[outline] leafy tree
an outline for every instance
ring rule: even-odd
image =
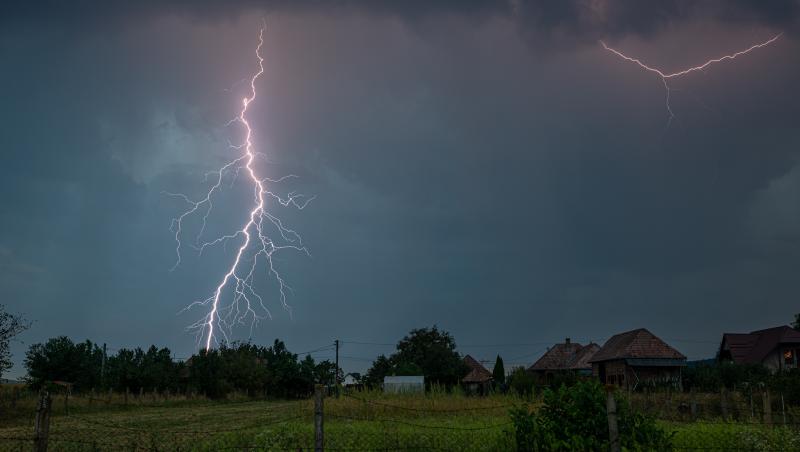
[[[503,360],[501,356],[497,355],[496,361],[493,370],[493,380],[496,384],[503,385],[505,384],[505,372]]]
[[[31,324],[20,316],[6,312],[4,306],[0,304],[0,379],[6,371],[12,368],[13,364],[11,360],[10,343],[16,336],[29,328]]]
[[[794,329],[799,330],[800,330],[800,313],[796,314],[795,315],[795,319],[792,325]]]
[[[397,352],[390,358],[398,370],[416,370],[413,366],[417,367],[425,377],[427,384],[441,384],[447,386],[456,385],[470,370],[456,350],[456,344],[454,338],[447,332],[440,330],[435,325],[431,328],[414,329],[397,344]]]
[[[59,380],[73,383],[76,389],[81,390],[100,387],[101,383],[101,368],[103,356],[102,350],[95,344],[88,340],[81,343],[75,344],[68,337],[63,336],[50,339],[44,344],[35,344],[31,346],[26,354],[25,363],[30,383],[35,387],[39,387],[49,381]]]
[[[376,358],[371,367],[366,373],[364,379],[367,386],[374,388],[380,387],[384,380],[384,377],[393,373],[393,369],[394,367],[391,361],[385,355],[381,355]]]

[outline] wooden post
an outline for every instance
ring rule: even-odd
[[[763,422],[768,425],[772,425],[772,417],[771,400],[769,390],[765,388],[762,394],[763,406],[764,413],[763,414]]]
[[[720,403],[721,413],[723,420],[727,420],[728,418],[728,413],[727,400],[726,391],[724,387],[723,386],[720,390]]]
[[[618,427],[617,419],[616,404],[613,394],[613,388],[608,386],[607,387],[607,412],[609,432],[609,436],[610,452],[619,452],[621,451]]]
[[[323,406],[323,400],[324,396],[323,391],[324,387],[321,385],[315,385],[315,408],[314,412],[315,416],[315,452],[320,452],[324,451],[324,442],[323,413],[324,413]]]
[[[751,387],[749,393],[750,391],[749,398],[750,402],[751,420],[753,420],[755,418],[754,413],[753,394],[752,388]]]
[[[69,408],[68,404],[69,400],[69,389],[67,388],[64,395],[64,411],[66,415],[69,415]]]
[[[696,420],[698,415],[697,403],[695,393],[695,389],[693,386],[690,393],[690,411],[692,420]]]
[[[49,393],[45,390],[40,391],[40,398],[37,407],[35,422],[34,442],[35,446],[35,452],[46,452],[48,447],[48,439],[50,419],[51,401],[52,403]]]
[[[786,419],[786,414],[785,410],[784,397],[782,391],[781,394],[781,409],[783,421],[784,426],[785,425],[787,424]]]
[[[108,392],[107,405],[110,405],[112,400],[113,389],[111,388],[109,388]]]
[[[124,403],[126,407],[128,404],[128,400],[130,391],[129,387],[126,387],[125,392],[124,399]]]

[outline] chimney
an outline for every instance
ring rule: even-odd
[[[568,336],[565,340],[566,345],[569,345],[570,343],[571,342],[569,337]]]

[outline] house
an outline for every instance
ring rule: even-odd
[[[528,368],[528,372],[535,376],[539,383],[546,383],[551,382],[556,375],[561,374],[574,373],[580,375],[591,375],[592,365],[588,362],[600,348],[598,344],[590,343],[585,346],[578,343],[571,342],[570,338],[566,338],[564,343],[557,343],[532,365]]]
[[[384,393],[391,394],[400,394],[425,393],[424,376],[384,376],[383,389]]]
[[[469,355],[466,355],[463,360],[470,370],[469,372],[461,381],[467,393],[474,394],[484,395],[488,394],[491,384],[493,376],[482,364]]]
[[[746,334],[736,333],[727,333],[723,335],[717,359],[721,362],[732,362],[738,364],[761,364],[774,372],[782,370],[800,367],[800,360],[798,356],[800,352],[800,331],[795,330],[788,326],[781,326],[772,328],[754,331]]]
[[[681,386],[681,370],[686,364],[686,357],[675,349],[646,329],[642,328],[614,335],[589,360],[592,366],[592,374],[600,379],[601,383],[616,385],[623,388],[634,390],[642,384]]]

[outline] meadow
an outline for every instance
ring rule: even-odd
[[[140,398],[115,394],[70,397],[66,402],[64,394],[56,394],[53,399],[48,450],[92,451],[97,450],[180,450],[202,451],[225,450],[308,450],[314,445],[313,400],[285,401],[252,400],[235,396],[222,400],[148,394]],[[324,399],[324,425],[326,450],[515,450],[514,426],[509,415],[509,408],[526,405],[536,410],[541,401],[537,399],[498,394],[485,397],[470,397],[462,394],[434,393],[421,396],[390,396],[368,391]],[[678,419],[665,412],[658,424],[673,433],[672,442],[676,450],[800,450],[800,435],[795,425],[766,425],[747,419],[724,421],[712,415],[690,421]],[[22,392],[12,407],[5,396],[0,413],[0,450],[31,450],[37,396]]]

